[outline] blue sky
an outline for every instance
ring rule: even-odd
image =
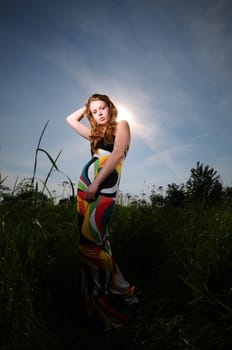
[[[57,166],[76,183],[83,165],[90,157],[89,144],[80,138],[66,123],[66,116],[77,108],[81,107],[92,93],[97,92],[108,94],[116,104],[129,111],[132,134],[131,149],[124,164],[121,185],[122,192],[137,195],[150,192],[153,186],[165,186],[172,183],[180,184],[186,182],[190,175],[190,170],[199,161],[214,168],[220,174],[224,186],[232,186],[232,21],[232,4],[230,0],[191,1],[187,0],[143,0],[55,1],[49,0],[17,1],[6,1],[1,5],[0,32],[1,53],[0,58],[0,116],[1,120],[0,137],[0,169],[2,176],[7,176],[6,184],[12,186],[17,177],[21,179],[32,176],[34,154],[37,142],[45,123],[50,120],[41,145],[54,158],[62,150]],[[39,155],[37,177],[43,180],[51,166],[44,154]],[[50,190],[60,190],[65,175],[54,173],[49,183]]]

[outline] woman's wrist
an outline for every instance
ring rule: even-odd
[[[66,118],[66,119],[71,125],[74,122],[80,122],[86,115],[86,106],[82,107],[75,111]]]
[[[77,121],[81,121],[86,115],[86,106],[82,107],[82,108],[78,110],[78,116]]]

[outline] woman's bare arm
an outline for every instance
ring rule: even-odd
[[[80,121],[84,118],[86,112],[86,108],[85,106],[75,111],[69,115],[66,119],[69,125],[80,135],[85,138],[89,140],[90,136],[90,128],[89,128]]]

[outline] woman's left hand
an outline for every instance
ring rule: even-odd
[[[85,194],[84,199],[89,202],[93,201],[94,199],[95,201],[95,196],[98,189],[98,185],[93,182],[88,188],[85,192]]]

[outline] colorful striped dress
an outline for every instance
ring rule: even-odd
[[[78,248],[81,264],[81,307],[87,320],[101,325],[105,330],[120,327],[135,311],[139,301],[135,293],[134,287],[127,282],[113,259],[110,245],[109,236],[107,233],[107,225],[111,216],[115,203],[115,199],[119,186],[121,169],[123,158],[113,171],[102,183],[97,193],[94,201],[90,202],[85,201],[84,196],[84,192],[91,183],[102,168],[109,157],[113,149],[113,144],[105,144],[102,138],[97,145],[97,150],[90,161],[85,166],[82,171],[78,184],[77,199],[77,207],[80,236]]]

